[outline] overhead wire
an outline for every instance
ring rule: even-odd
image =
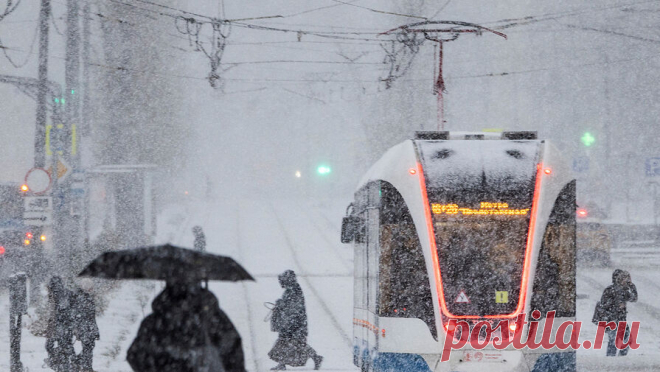
[[[437,16],[450,4],[452,0],[448,0],[429,18],[431,19],[433,19]]]
[[[314,8],[286,15],[284,15],[280,18],[285,18],[294,17],[300,15],[327,9],[332,8],[339,7],[344,5],[346,4],[335,4],[331,5],[328,5]],[[355,0],[349,3],[355,3],[360,1],[362,0]]]
[[[482,22],[483,25],[494,25],[500,23],[504,23],[502,26],[492,26],[497,29],[504,29],[512,27],[522,26],[539,22],[564,18],[582,14],[600,11],[605,11],[638,5],[659,2],[660,0],[645,0],[632,3],[621,4],[606,6],[597,6],[568,11],[556,12],[533,15],[518,18],[504,19],[494,21]]]
[[[297,33],[335,39],[340,41],[317,41],[303,40],[260,42],[251,43],[245,42],[228,43],[228,45],[255,45],[293,43],[298,42],[325,44],[341,44],[372,45],[376,46],[380,39],[370,38],[351,37],[351,36],[374,35],[376,33],[352,31],[321,31],[272,27],[237,21],[233,21],[232,24],[238,27],[270,31]],[[649,0],[645,1],[605,7],[596,7],[568,12],[560,12],[515,19],[509,19],[497,21],[493,23],[503,23],[519,21],[526,22],[534,20],[540,21],[549,19],[540,17],[566,17],[580,14],[591,11],[600,11],[656,2],[660,0]],[[222,64],[233,65],[277,63],[346,64],[358,64],[377,65],[381,63],[364,62],[360,63],[339,61],[297,61],[275,60],[271,61],[251,61],[229,62]],[[216,23],[219,19],[152,2],[147,0],[135,0],[141,3],[159,7],[170,11],[174,11],[206,19],[205,23]],[[542,68],[480,75],[447,77],[453,79],[480,77],[490,77],[550,70],[556,68]],[[176,19],[181,16],[166,12],[137,6],[118,0],[106,0],[130,7],[139,12],[148,12]],[[660,44],[660,40],[649,39],[612,31],[571,25],[564,26],[627,37]],[[297,80],[287,79],[270,79],[262,81],[310,82],[351,82],[354,80],[327,80],[301,79]],[[156,73],[152,71],[133,70],[116,66],[89,63],[96,66],[120,70],[126,70],[150,73]],[[198,80],[205,80],[204,78],[191,76],[170,74],[156,74],[182,78],[188,78]],[[334,6],[328,6],[307,10],[311,12],[328,8]],[[345,5],[354,5],[339,1],[332,0],[337,2],[336,6]],[[253,81],[244,79],[229,78],[226,80],[241,81]],[[589,66],[599,64],[598,62],[570,67]],[[379,82],[377,81],[365,80],[357,82]],[[440,10],[448,6],[449,0]],[[515,26],[508,23],[507,27]],[[34,40],[30,49],[33,50]],[[637,60],[635,59],[628,59],[624,61]]]
[[[14,12],[20,4],[22,0],[17,0],[14,4],[12,0],[7,0],[6,7],[5,5],[5,9],[0,16],[0,21],[1,21],[10,14]]]
[[[14,68],[21,68],[27,65],[33,53],[37,37],[39,33],[39,25],[37,25],[33,34],[32,40],[30,44],[28,53],[23,62],[18,63],[14,61],[7,51],[9,48],[4,46],[3,42],[0,37],[0,50],[1,48],[5,57],[10,63]]]
[[[570,28],[596,32],[628,38],[641,41],[649,42],[657,44],[660,44],[660,39],[655,39],[638,36],[610,30],[604,29],[598,29],[593,27],[573,25],[571,24],[562,24],[565,26]]]
[[[393,15],[403,17],[420,19],[424,20],[428,20],[428,18],[414,15],[400,13],[392,12],[385,11],[373,8],[358,5],[340,0],[331,0],[334,1],[334,2],[359,8],[367,10],[373,12],[382,14]]]

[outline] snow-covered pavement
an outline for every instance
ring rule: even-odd
[[[219,298],[221,306],[231,318],[242,335],[248,371],[268,371],[274,364],[266,355],[277,338],[264,320],[268,312],[263,302],[273,302],[283,293],[277,282],[277,275],[287,269],[296,270],[305,293],[310,325],[309,343],[325,358],[322,369],[329,371],[357,370],[352,364],[351,342],[352,328],[352,249],[339,242],[339,223],[346,203],[342,201],[320,203],[307,200],[232,200],[216,202],[194,202],[184,207],[166,210],[160,217],[158,243],[170,242],[183,246],[193,246],[192,226],[201,225],[205,230],[208,251],[234,257],[256,277],[256,282],[234,283],[210,282],[210,287]],[[630,319],[643,322],[639,337],[640,349],[631,351],[628,358],[603,358],[604,350],[579,350],[578,355],[579,371],[660,371],[660,334],[657,323],[660,319],[660,275],[653,266],[637,265],[629,268],[639,291],[640,302],[629,305]],[[144,315],[150,313],[150,302],[162,287],[162,283],[152,282],[125,281],[112,293],[108,308],[99,319],[101,338],[95,350],[95,370],[101,372],[131,372],[124,356]],[[595,304],[603,290],[611,281],[612,268],[580,268],[578,272],[578,320],[583,321],[582,339],[593,339],[596,329],[590,322]],[[45,339],[33,336],[24,328],[22,347],[22,363],[32,371],[42,370]],[[9,371],[8,321],[0,323],[0,371]],[[0,295],[0,312],[8,314],[7,293]],[[305,368],[289,368],[293,370],[312,369],[311,360]]]

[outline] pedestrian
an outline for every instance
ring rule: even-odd
[[[168,282],[165,288],[152,303],[153,312],[143,320],[136,338],[127,353],[127,360],[135,372],[245,372],[243,351],[241,338],[231,321],[220,308],[216,297],[206,288],[202,288],[199,283],[186,283]]]
[[[206,242],[205,235],[201,226],[195,226],[191,229],[194,235],[194,249],[200,251],[204,252],[206,249]]]
[[[600,321],[615,322],[625,322],[627,319],[627,302],[636,302],[638,298],[636,286],[632,283],[630,273],[624,270],[616,269],[613,273],[612,278],[613,284],[609,286],[604,290],[600,303],[601,308],[600,315],[602,313]],[[616,329],[612,330],[606,329],[609,340],[606,356],[616,356],[616,346],[615,342],[616,334]],[[624,356],[628,354],[629,347],[619,351],[619,355]],[[630,333],[630,327],[626,324],[625,338],[628,338]]]
[[[295,366],[304,366],[309,359],[313,359],[315,371],[320,368],[323,357],[317,354],[312,347],[307,344],[308,325],[303,292],[296,278],[294,271],[288,270],[278,276],[280,286],[285,289],[282,298],[277,300],[273,312],[271,329],[278,332],[278,339],[268,355],[273,360],[279,364],[270,370],[286,370],[286,365]]]
[[[81,354],[76,356],[75,361],[78,368],[81,372],[93,372],[93,351],[96,341],[100,339],[99,329],[96,320],[96,304],[92,292],[93,284],[90,279],[81,280],[80,286],[74,294],[72,302],[73,316],[73,334],[77,340],[81,341],[82,347]]]
[[[46,365],[58,372],[70,372],[71,368],[71,363],[75,353],[73,345],[73,326],[71,308],[71,293],[64,286],[62,278],[55,276],[50,279],[48,286],[50,314],[46,334],[46,348],[48,355],[46,361]]]

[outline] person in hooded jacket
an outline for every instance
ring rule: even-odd
[[[127,353],[127,359],[134,372],[245,372],[242,342],[239,334],[225,313],[220,309],[217,298],[207,289],[202,287],[197,283],[180,283],[168,282],[165,288],[152,303],[153,312],[143,320],[136,338]]]
[[[278,276],[280,286],[285,289],[282,299],[278,299],[273,310],[273,329],[278,332],[278,339],[268,355],[273,360],[279,364],[270,370],[286,370],[286,365],[295,366],[304,366],[310,358],[314,361],[314,369],[319,370],[323,357],[319,355],[307,344],[308,326],[303,292],[296,279],[296,274],[292,270],[288,270]]]
[[[92,289],[92,281],[88,279],[81,282],[80,286],[73,294],[72,301],[73,333],[77,340],[81,341],[82,345],[82,350],[80,355],[76,356],[76,362],[82,372],[93,372],[92,363],[93,365],[93,350],[95,345],[95,341],[100,339],[99,329],[96,320],[96,304],[92,293],[90,293]]]
[[[603,310],[604,321],[611,322],[622,322],[627,320],[627,302],[636,302],[638,298],[636,286],[632,283],[630,274],[626,271],[617,269],[613,273],[612,278],[613,284],[609,286],[605,289],[601,298],[601,306]],[[616,330],[605,329],[608,335],[609,341],[607,349],[607,356],[616,356],[617,349],[615,344]],[[624,356],[628,354],[629,347],[619,351],[619,355]],[[630,327],[626,324],[625,338],[629,338]]]
[[[70,372],[71,368],[71,363],[75,353],[73,345],[73,324],[71,304],[71,300],[72,294],[64,286],[62,278],[58,276],[53,276],[48,283],[50,314],[46,332],[46,348],[48,355],[46,363],[49,367],[58,372]]]
[[[193,226],[192,230],[194,237],[194,249],[202,252],[206,250],[206,242],[205,235],[201,226]]]

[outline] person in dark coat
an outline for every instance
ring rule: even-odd
[[[95,341],[100,339],[100,334],[96,319],[96,304],[93,295],[91,294],[92,286],[91,280],[86,279],[73,295],[72,303],[73,325],[73,334],[82,344],[82,349],[81,354],[76,356],[75,360],[81,372],[93,372],[93,350],[95,345]]]
[[[50,315],[46,332],[46,349],[48,356],[46,363],[49,367],[58,372],[70,372],[71,368],[71,363],[75,353],[73,345],[73,327],[71,307],[71,293],[64,286],[62,278],[55,276],[50,279],[48,286],[49,292],[49,297]]]
[[[195,226],[191,229],[194,235],[194,249],[200,251],[205,251],[206,249],[206,242],[205,235],[201,226]]]
[[[626,271],[617,269],[613,273],[612,278],[613,284],[607,287],[604,291],[601,299],[601,303],[604,313],[605,320],[609,322],[621,322],[627,320],[627,302],[636,302],[638,298],[636,286],[632,283],[630,274]],[[616,348],[615,344],[616,330],[605,329],[608,335],[609,341],[607,349],[607,356],[616,356]],[[619,356],[625,356],[628,352],[628,348],[619,351]],[[629,337],[630,327],[626,324],[625,338]]]
[[[127,353],[127,360],[135,372],[245,372],[243,351],[241,338],[230,320],[220,308],[216,297],[207,289],[202,287],[197,283],[167,283],[166,287],[152,303],[153,312],[143,320],[136,338]]]
[[[273,329],[278,332],[278,339],[268,355],[273,360],[279,364],[270,370],[286,370],[286,365],[295,366],[304,366],[310,358],[314,361],[314,369],[319,370],[323,358],[319,355],[307,344],[308,326],[304,298],[302,290],[296,279],[295,273],[290,269],[278,276],[280,286],[286,290],[281,299],[277,300],[273,313]]]

